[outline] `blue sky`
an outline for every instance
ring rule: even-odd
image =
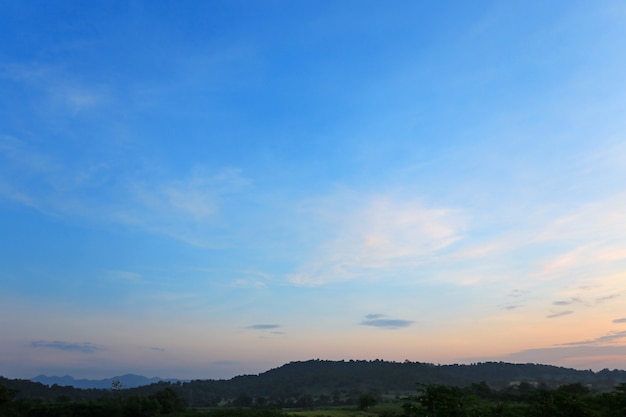
[[[101,2],[4,2],[0,12],[0,375],[25,378],[43,374],[105,377],[128,372],[182,378],[222,378],[263,371],[295,359],[376,359],[458,363],[492,360],[546,363],[583,369],[626,368],[626,42],[626,6],[620,1],[431,2],[427,1]]]

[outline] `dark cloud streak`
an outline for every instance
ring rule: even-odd
[[[79,343],[59,341],[34,341],[29,345],[33,348],[45,348],[59,350],[69,352],[77,352],[89,354],[92,354],[98,351],[104,350],[103,348],[91,343],[87,342]]]
[[[365,320],[361,321],[359,325],[390,329],[395,329],[407,327],[413,324],[414,322],[409,320],[395,319],[384,319],[385,315],[381,314],[369,314],[365,316]]]
[[[545,317],[549,319],[556,318],[572,314],[575,312],[571,310],[567,310],[567,311],[558,312],[551,314]]]
[[[620,294],[612,294],[606,296],[600,297],[595,300],[597,302],[595,303],[600,303],[616,298],[620,296]]]
[[[626,331],[622,331],[618,332],[612,332],[606,335],[593,339],[584,341],[564,343],[557,346],[577,346],[594,345],[610,343],[621,339],[626,338]]]
[[[280,325],[276,324],[256,324],[246,327],[247,329],[258,330],[267,330],[276,329],[280,327]]]
[[[530,349],[511,353],[503,356],[493,357],[479,357],[463,358],[462,360],[468,362],[503,361],[517,363],[558,363],[569,358],[591,358],[595,359],[603,357],[610,358],[617,356],[622,356],[626,357],[626,345],[606,346],[578,345],[576,346],[565,346]]]

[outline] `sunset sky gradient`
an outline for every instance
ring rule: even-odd
[[[55,2],[26,0],[0,3],[0,376],[26,379],[41,374],[101,378],[127,373],[176,378],[223,378],[261,372],[296,359],[375,359],[445,363],[496,361],[545,363],[581,369],[626,368],[626,5],[623,1],[153,1]]]

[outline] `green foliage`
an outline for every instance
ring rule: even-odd
[[[494,391],[480,384],[474,384],[465,388],[441,385],[419,385],[418,394],[407,398],[404,405],[405,417],[510,417],[614,417],[626,415],[626,390],[620,392],[620,385],[612,393],[593,393],[586,387],[580,384],[567,384],[554,389],[542,387],[523,386],[521,390],[514,395],[508,390]]]
[[[122,399],[131,395],[149,396],[170,387],[190,407],[216,407],[230,404],[235,407],[288,408],[331,406],[358,406],[360,395],[369,393],[377,397],[381,404],[413,393],[416,381],[430,385],[445,385],[461,387],[472,386],[471,394],[481,400],[490,398],[490,391],[505,390],[508,394],[508,400],[521,399],[540,385],[553,388],[566,384],[580,383],[583,388],[589,386],[594,391],[609,392],[618,382],[626,382],[626,371],[606,370],[598,372],[577,370],[545,365],[491,362],[468,365],[437,365],[417,362],[357,361],[337,361],[312,360],[290,363],[257,375],[245,375],[226,380],[198,380],[177,383],[163,382],[131,389],[115,384],[109,389],[79,389],[68,386],[48,386],[26,380],[11,380],[0,377],[0,383],[18,392],[15,399],[38,398],[48,401],[56,401],[60,399],[75,401],[95,401],[104,397]],[[244,392],[250,398],[237,398]],[[517,381],[515,386],[510,386],[512,381]]]
[[[374,406],[378,403],[377,399],[371,394],[362,394],[359,398],[358,405],[358,409],[364,411],[365,411]]]
[[[8,407],[11,403],[15,395],[16,391],[8,388],[1,384],[0,385],[0,409],[3,409],[4,407]]]
[[[132,395],[125,398],[118,398],[104,397],[94,401],[69,401],[63,397],[61,401],[47,402],[32,398],[14,400],[15,393],[0,383],[0,417],[141,417],[152,417],[173,415],[177,412],[184,410],[183,402],[172,389],[168,388],[148,396]]]
[[[479,408],[475,397],[459,387],[443,385],[420,385],[418,389],[418,395],[413,398],[413,402],[405,408],[406,413],[411,416],[431,416],[435,415],[441,417],[461,417],[475,415],[480,415],[476,412]]]
[[[133,395],[124,401],[123,410],[124,417],[155,417],[160,415],[161,408],[159,403],[154,397],[144,397]]]
[[[176,393],[173,389],[168,387],[152,395],[151,398],[157,402],[161,414],[170,414],[184,409],[184,403],[180,397]]]
[[[212,410],[208,413],[208,417],[289,417],[289,415],[280,410],[262,409],[231,408],[226,409],[220,409]]]
[[[604,370],[597,373],[541,365],[494,363],[437,366],[430,364],[408,362],[402,363],[378,361],[322,361],[316,360],[289,364],[262,374],[237,377],[230,380],[202,380],[175,383],[163,382],[128,390],[114,384],[110,390],[87,390],[55,385],[49,386],[24,380],[11,380],[0,377],[0,417],[43,416],[58,416],[69,417],[82,415],[115,417],[138,416],[203,416],[213,412],[247,413],[251,416],[266,416],[343,417],[396,417],[402,413],[408,417],[436,416],[551,417],[618,417],[626,416],[626,384],[616,384],[626,381],[626,372]],[[408,395],[403,409],[386,407]],[[192,408],[222,408],[216,411],[184,410],[185,406]],[[415,379],[423,382],[415,395]],[[288,410],[291,414],[283,414],[275,409]],[[406,389],[409,380],[413,381]]]

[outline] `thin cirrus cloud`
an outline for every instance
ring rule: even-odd
[[[364,320],[360,322],[360,325],[388,329],[396,329],[408,327],[412,325],[415,321],[400,319],[387,319],[385,315],[381,314],[367,314]]]
[[[556,318],[572,314],[575,312],[571,310],[567,310],[567,311],[556,312],[548,315],[545,317],[549,319]]]
[[[393,196],[374,195],[355,198],[353,202],[335,201],[328,202],[311,210],[316,214],[319,224],[326,223],[330,226],[320,244],[310,252],[314,254],[301,265],[298,271],[288,276],[290,282],[297,285],[315,286],[358,279],[371,279],[388,278],[402,271],[408,271],[425,262],[425,258],[442,250],[460,239],[464,227],[457,210],[440,207],[427,207],[417,200]]]
[[[590,360],[595,362],[605,360],[609,361],[613,358],[620,357],[626,357],[626,345],[611,345],[607,346],[591,345],[577,345],[573,346],[563,346],[529,349],[520,351],[497,357],[481,357],[463,358],[463,361],[467,361],[471,362],[480,361],[500,360],[508,362],[525,363],[545,363],[566,365],[570,366],[578,362],[585,363]]]
[[[626,331],[621,331],[617,332],[611,332],[606,335],[598,337],[594,339],[582,341],[572,342],[560,344],[559,346],[575,346],[592,345],[596,345],[611,344],[615,342],[626,338]]]
[[[208,233],[217,225],[224,197],[243,191],[251,183],[237,168],[208,169],[202,166],[195,166],[185,175],[164,177],[144,168],[113,174],[114,166],[93,166],[86,162],[73,162],[73,166],[52,156],[47,152],[14,137],[0,135],[0,193],[0,197],[34,208],[46,214],[77,216],[88,221],[99,222],[106,221],[140,228],[150,232],[163,235],[197,246],[220,246],[214,233]],[[97,190],[99,195],[107,196],[106,203],[93,199],[93,190]],[[6,182],[1,178],[12,178]]]
[[[596,362],[610,361],[616,358],[626,358],[626,344],[622,343],[626,340],[626,331],[609,332],[609,333],[592,339],[558,344],[551,347],[529,349],[508,354],[497,359],[514,362],[541,363],[546,363],[559,364],[571,366],[572,363],[583,363],[588,360]],[[626,322],[626,318],[613,320],[615,322]],[[486,358],[471,358],[474,361]],[[490,360],[494,360],[493,356]]]
[[[577,298],[573,298],[569,300],[564,300],[554,301],[552,304],[556,306],[565,306],[570,305],[576,303],[580,303],[581,301],[581,300]]]
[[[271,330],[280,328],[280,324],[256,324],[245,327],[248,329],[255,330]]]
[[[185,177],[177,179],[165,179],[155,182],[129,180],[127,188],[130,203],[120,203],[120,209],[115,219],[119,222],[140,227],[151,232],[168,236],[194,246],[207,247],[222,246],[225,237],[220,238],[214,233],[210,233],[223,219],[222,204],[229,195],[236,194],[249,186],[250,182],[238,169],[229,168],[213,171],[197,166]]]
[[[33,341],[30,345],[34,348],[43,348],[50,349],[59,350],[67,352],[78,352],[88,354],[93,354],[104,349],[101,347],[92,343],[87,342],[79,343],[74,342],[54,341]]]
[[[226,168],[216,171],[212,171],[202,167],[194,167],[186,177],[178,179],[167,179],[149,185],[145,182],[136,181],[130,186],[130,191],[138,206],[148,212],[152,212],[166,217],[180,215],[188,216],[197,221],[205,221],[214,216],[219,209],[217,202],[220,196],[237,192],[247,187],[250,181],[243,177],[240,170],[233,168]]]
[[[560,252],[543,261],[543,268],[535,274],[539,277],[550,277],[581,268],[605,265],[626,259],[626,247],[620,238],[626,231],[626,214],[623,209],[626,199],[626,194],[620,193],[600,201],[582,206],[570,212],[564,212],[553,220],[536,235],[535,240],[539,242],[556,242],[562,244]],[[598,302],[604,301],[599,298]]]
[[[11,80],[38,92],[43,105],[37,108],[42,110],[38,113],[39,117],[49,118],[53,117],[62,118],[69,118],[75,116],[77,112],[95,110],[105,105],[114,103],[114,98],[111,94],[111,90],[106,84],[90,84],[77,82],[78,77],[74,74],[66,71],[57,66],[51,65],[31,64],[27,65],[14,63],[4,67],[3,76]]]
[[[602,303],[606,301],[611,300],[620,296],[620,294],[610,294],[612,295],[603,296],[596,299],[596,303]]]
[[[165,352],[166,350],[164,348],[156,347],[150,347],[150,350],[158,352]]]

